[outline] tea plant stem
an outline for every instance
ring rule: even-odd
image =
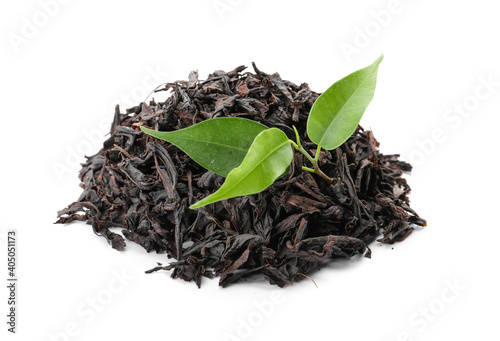
[[[319,145],[318,145],[315,157],[314,159],[316,163],[318,162],[320,155],[321,150],[321,146]]]
[[[289,140],[296,150],[302,153],[311,163],[313,165],[313,169],[306,167],[302,167],[302,169],[309,172],[314,173],[318,175],[324,179],[329,183],[333,183],[333,179],[329,177],[323,172],[321,170],[319,167],[317,160],[314,158],[300,145],[291,140]],[[319,155],[319,152],[317,152],[317,155]],[[319,151],[320,147],[318,147]]]
[[[302,166],[302,170],[305,171],[313,173],[315,173],[317,172],[313,169],[308,167]]]

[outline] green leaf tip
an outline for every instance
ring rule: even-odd
[[[350,74],[332,85],[314,102],[309,115],[307,123],[307,132],[310,140],[325,149],[330,150],[335,149],[347,140],[352,134],[360,122],[361,118],[372,99],[375,91],[378,69],[380,64],[384,57],[383,53],[373,64]]]

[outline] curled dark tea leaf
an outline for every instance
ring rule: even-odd
[[[193,211],[188,208],[199,199],[214,193],[224,183],[224,178],[201,167],[174,145],[147,137],[138,127],[143,126],[162,131],[175,131],[214,117],[242,117],[285,132],[290,139],[296,138],[291,126],[297,127],[304,149],[314,151],[315,145],[308,141],[306,130],[307,115],[319,94],[310,90],[307,84],[296,85],[283,79],[276,73],[271,75],[256,69],[256,74],[247,72],[241,66],[229,72],[217,71],[201,82],[194,73],[187,82],[168,83],[163,89],[173,92],[164,103],[151,101],[143,115],[141,105],[125,114],[117,110],[109,138],[97,154],[86,159],[79,176],[84,190],[76,202],[59,212],[58,223],[69,223],[76,220],[87,221],[96,233],[105,237],[115,249],[124,249],[124,244],[111,229],[121,228],[126,239],[139,244],[147,250],[167,254],[154,256],[159,260],[169,257],[176,261],[156,267],[150,271],[171,270],[171,276],[201,285],[202,277],[220,276],[220,286],[256,279],[264,279],[281,287],[302,280],[321,264],[337,259],[345,259],[357,254],[371,255],[367,245],[378,239],[384,243],[392,243],[406,239],[416,226],[424,226],[425,222],[409,205],[408,195],[410,188],[402,175],[412,167],[394,156],[382,154],[372,133],[358,126],[348,140],[335,150],[321,152],[318,162],[325,173],[335,181],[329,183],[315,174],[304,173],[301,169],[307,161],[302,154],[295,153],[289,172],[264,191],[256,194],[220,201]]]

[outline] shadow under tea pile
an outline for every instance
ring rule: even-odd
[[[220,277],[220,285],[224,287],[233,283],[262,278],[281,287],[303,279],[323,262],[336,258],[349,258],[356,254],[371,255],[367,245],[377,239],[383,243],[402,241],[411,233],[415,225],[422,226],[426,224],[409,206],[408,194],[410,189],[402,174],[411,170],[410,164],[398,160],[398,155],[383,155],[378,150],[378,143],[370,132],[359,127],[342,146],[334,150],[321,152],[320,168],[335,181],[330,184],[315,175],[302,171],[302,165],[306,160],[302,154],[296,153],[289,172],[262,193],[222,201],[194,210],[187,208],[194,202],[216,191],[224,183],[224,178],[202,168],[175,146],[148,136],[139,129],[142,125],[156,130],[167,131],[181,129],[211,118],[235,116],[255,120],[267,126],[281,129],[293,140],[295,136],[292,126],[297,128],[306,151],[316,147],[307,138],[306,129],[307,115],[319,94],[311,91],[307,84],[296,85],[280,78],[279,74],[266,74],[254,66],[255,74],[248,72],[241,66],[230,72],[216,71],[203,81],[198,80],[197,72],[190,72],[189,81],[169,82],[161,91],[171,91],[170,97],[163,103],[142,103],[122,114],[117,106],[109,138],[97,154],[88,158],[79,175],[84,190],[77,201],[58,213],[58,223],[69,223],[76,220],[87,221],[98,235],[104,236],[112,247],[118,250],[125,249],[125,238],[109,229],[120,228],[127,239],[141,245],[148,251],[164,252],[177,261],[147,271],[172,270],[171,277],[195,282],[200,287],[202,277]]]

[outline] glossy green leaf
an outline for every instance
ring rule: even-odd
[[[276,128],[271,128],[260,133],[253,142],[240,166],[232,170],[228,175],[226,180],[218,191],[191,206],[192,209],[197,208],[218,201],[239,196],[254,194],[262,191],[272,184],[278,178],[283,174],[292,161],[293,157],[291,142],[285,134],[280,130]]]
[[[169,142],[175,145],[183,151],[196,162],[208,170],[225,177],[233,169],[239,166],[245,157],[249,148],[257,135],[268,128],[260,123],[250,120],[242,118],[230,117],[224,118],[216,118],[203,121],[190,127],[174,131],[164,132],[157,131],[142,127],[143,131],[152,136]]]
[[[373,97],[376,85],[377,74],[379,65],[383,58],[383,55],[371,65],[363,69],[357,71],[349,75],[335,83],[322,94],[314,103],[309,115],[307,125],[307,132],[310,139],[315,143],[325,149],[330,150],[336,148],[346,141],[353,133],[360,121],[362,116]]]

